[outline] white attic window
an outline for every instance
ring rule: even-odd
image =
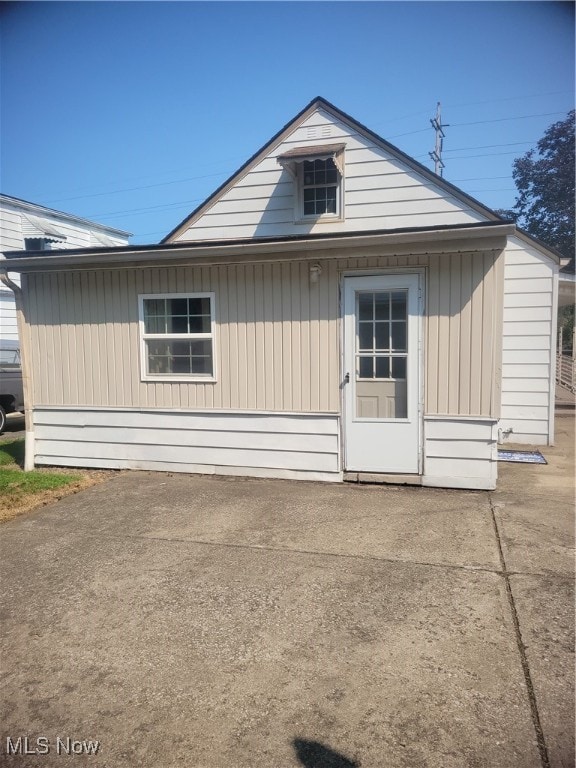
[[[291,174],[296,184],[295,207],[295,220],[301,222],[329,220],[330,221],[344,219],[343,192],[344,164],[344,144],[333,144],[329,145],[308,146],[291,149],[277,158],[279,164]]]

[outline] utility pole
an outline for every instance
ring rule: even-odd
[[[448,124],[442,124],[441,113],[441,105],[438,101],[436,110],[436,114],[434,118],[430,120],[431,124],[435,131],[436,136],[435,143],[435,148],[433,152],[429,152],[429,156],[434,160],[436,174],[442,177],[443,175],[443,170],[445,166],[442,160],[443,140],[445,136],[443,128],[448,127]]]

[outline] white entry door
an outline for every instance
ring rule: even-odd
[[[420,274],[344,277],[344,355],[345,467],[347,471],[382,473],[418,473],[420,429],[419,419],[420,365],[419,341],[421,308],[420,293]]]

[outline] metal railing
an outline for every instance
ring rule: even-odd
[[[556,359],[556,382],[560,385],[567,388],[572,392],[576,392],[576,358],[572,355],[562,354],[559,352]]]

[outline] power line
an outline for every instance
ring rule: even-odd
[[[225,176],[226,172],[225,171],[218,173],[192,177],[176,180],[129,188],[125,188],[112,191],[91,194],[65,198],[60,198],[57,200],[46,201],[51,204],[59,202],[96,197],[106,196],[114,194],[118,194],[131,191],[136,191],[180,183],[184,183],[188,181]]]
[[[505,97],[470,103],[452,104],[447,105],[448,107],[455,108],[480,105],[505,101],[517,100],[531,98],[540,98],[551,95],[557,95],[565,93],[573,93],[569,90],[558,90],[560,91],[549,92],[542,94],[535,94],[520,96]]]
[[[469,147],[449,149],[443,151],[449,152],[466,151],[478,149],[490,148],[508,146],[515,146],[527,144],[534,144],[539,140],[535,140],[531,141],[527,141],[507,143],[487,145],[483,145],[474,147]]]
[[[453,127],[460,126],[464,126],[498,122],[508,121],[538,117],[551,116],[564,114],[564,111],[560,112],[544,113],[506,118],[502,118],[470,122],[466,122],[462,123],[452,124]]]

